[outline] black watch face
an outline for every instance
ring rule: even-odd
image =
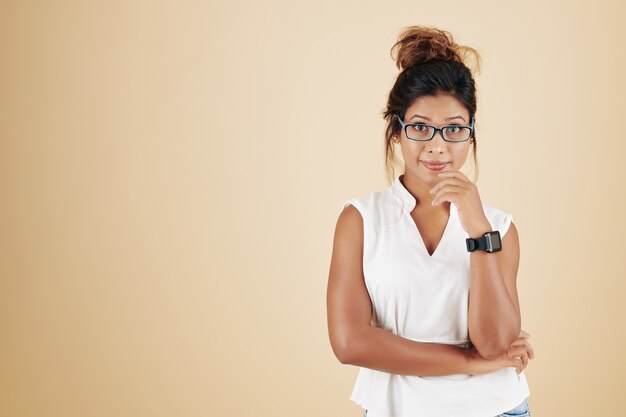
[[[502,249],[500,236],[499,231],[492,231],[487,234],[487,241],[488,249],[490,252],[494,252],[499,251]]]

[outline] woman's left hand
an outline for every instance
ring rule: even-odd
[[[443,179],[433,187],[430,192],[434,194],[433,201],[433,205],[437,205],[444,201],[448,201],[455,204],[463,228],[468,233],[469,237],[476,238],[493,229],[484,212],[477,186],[472,182],[461,171],[447,171],[438,173],[438,176]]]

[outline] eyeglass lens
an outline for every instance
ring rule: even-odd
[[[411,125],[406,127],[406,134],[408,138],[416,140],[430,140],[434,135],[434,128],[430,126],[417,124],[419,125]],[[471,132],[470,127],[454,126],[443,127],[443,135],[446,140],[453,141],[464,141],[470,138]]]

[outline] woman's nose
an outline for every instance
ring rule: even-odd
[[[431,149],[435,149],[444,148],[444,150],[447,145],[447,143],[443,138],[443,131],[441,130],[437,130],[439,131],[436,131],[434,136],[431,140],[427,142],[427,148]]]

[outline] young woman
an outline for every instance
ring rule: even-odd
[[[457,45],[448,32],[430,27],[413,26],[404,29],[391,51],[397,50],[397,64],[401,71],[390,93],[385,112],[387,173],[391,183],[386,189],[346,201],[337,221],[327,291],[328,324],[331,347],[341,363],[360,366],[359,374],[350,399],[364,408],[367,417],[456,417],[531,416],[527,400],[530,391],[523,371],[534,354],[526,333],[522,329],[516,282],[519,261],[519,238],[511,215],[481,201],[477,186],[460,171],[466,161],[470,146],[476,163],[476,94],[473,76],[464,59],[473,54],[479,67],[480,57],[473,48]],[[404,172],[392,181],[395,146],[400,146]]]

